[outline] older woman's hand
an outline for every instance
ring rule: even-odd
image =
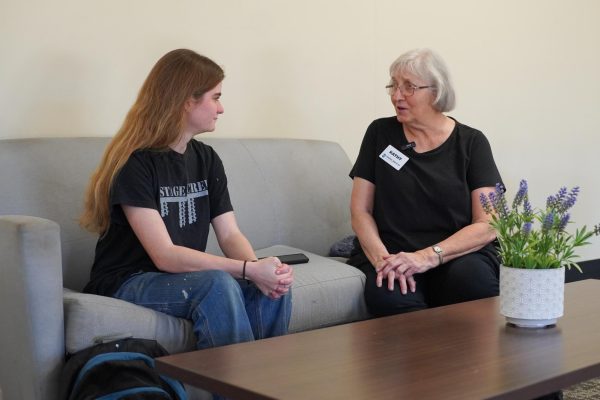
[[[415,252],[401,252],[384,257],[382,262],[375,267],[378,273],[378,286],[382,286],[380,281],[384,278],[388,278],[388,289],[393,290],[393,280],[395,279],[399,281],[403,293],[406,293],[404,289],[407,282],[410,289],[414,291],[413,287],[415,286],[413,275],[418,273],[422,273],[433,267],[429,262],[427,257],[419,251]]]
[[[387,279],[387,288],[389,291],[393,291],[395,286],[394,281],[397,280],[399,284],[400,290],[402,294],[406,294],[409,290],[414,293],[416,289],[416,282],[413,276],[407,276],[401,273],[396,270],[392,270],[385,275],[381,271],[377,273],[376,284],[377,287],[382,287],[384,278]]]
[[[419,251],[415,252],[401,252],[384,257],[384,263],[380,264],[380,270],[385,275],[389,273],[390,271],[395,270],[407,276],[411,276],[417,273],[421,273],[425,272],[433,267],[426,256]]]

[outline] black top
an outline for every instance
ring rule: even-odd
[[[502,180],[494,161],[489,143],[481,132],[458,122],[448,139],[440,146],[430,151],[418,153],[411,148],[400,151],[408,143],[401,123],[394,117],[377,119],[368,127],[356,162],[350,173],[350,177],[360,177],[375,184],[375,190],[373,215],[381,238],[389,253],[415,251],[437,243],[472,223],[471,191],[483,187],[492,187]],[[390,144],[395,148],[394,152],[410,158],[398,171],[379,157]]]
[[[117,176],[112,186],[110,197],[111,212],[109,230],[98,240],[90,281],[84,290],[85,292],[111,296],[130,275],[142,271],[158,271],[136,236],[126,218],[121,205],[126,205],[154,209],[159,212],[174,244],[205,252],[211,220],[224,213],[233,210],[227,187],[227,180],[222,162],[216,152],[209,146],[191,139],[184,154],[169,150],[139,150],[133,153]]]

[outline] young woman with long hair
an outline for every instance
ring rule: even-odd
[[[238,227],[228,193],[227,180],[221,160],[212,148],[194,139],[194,135],[213,131],[218,117],[224,110],[220,102],[224,73],[221,67],[208,58],[186,49],[178,49],[165,54],[151,70],[123,124],[108,146],[86,192],[84,211],[79,222],[83,227],[99,234],[94,263],[86,292],[118,298],[178,317],[192,320],[198,349],[286,334],[290,322],[293,269],[275,257],[258,260],[249,242]],[[211,223],[224,256],[220,257],[205,252],[209,229]]]

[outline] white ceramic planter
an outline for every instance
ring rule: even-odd
[[[555,325],[558,318],[563,316],[565,267],[550,269],[523,269],[500,266],[500,313],[506,317],[507,322],[520,327],[539,328]]]

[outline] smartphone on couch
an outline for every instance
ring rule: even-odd
[[[309,259],[305,254],[301,253],[293,253],[295,254],[290,254],[278,255],[274,256],[276,257],[283,263],[290,265],[305,263],[309,262]],[[266,257],[261,257],[264,258]]]

